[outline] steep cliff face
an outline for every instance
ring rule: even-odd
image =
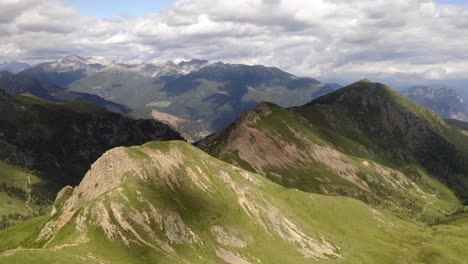
[[[0,96],[0,159],[37,171],[41,175],[51,183],[58,186],[63,186],[67,184],[75,185],[79,183],[83,175],[92,163],[107,150],[119,146],[128,146],[141,144],[148,141],[182,139],[180,135],[166,125],[153,120],[133,120],[105,110],[94,105],[82,102],[66,103],[52,103],[46,102],[32,96],[24,96],[12,97],[2,92]]]

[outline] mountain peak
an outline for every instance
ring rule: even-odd
[[[304,220],[302,210],[290,212],[274,198],[275,193],[268,190],[278,187],[255,174],[228,165],[184,142],[172,141],[168,142],[151,142],[137,147],[113,149],[107,152],[94,163],[77,188],[66,187],[58,196],[54,205],[53,215],[38,234],[36,242],[43,243],[61,243],[63,237],[71,237],[71,243],[78,243],[82,237],[94,241],[98,236],[104,238],[103,242],[117,244],[131,249],[140,248],[161,254],[160,262],[165,263],[175,259],[177,263],[192,263],[193,252],[200,256],[206,252],[214,252],[203,256],[202,262],[251,263],[274,263],[275,256],[258,256],[263,259],[252,257],[248,250],[261,248],[261,253],[271,246],[280,247],[287,245],[282,253],[292,257],[283,258],[280,262],[289,263],[299,260],[305,263],[313,260],[332,259],[340,257],[341,250],[332,239],[331,233],[320,234],[311,230]],[[95,230],[92,236],[82,230]],[[77,219],[83,219],[82,224],[77,225]],[[234,215],[235,221],[230,220]],[[79,234],[84,235],[76,239]],[[187,251],[184,246],[192,250]]]
[[[454,89],[444,87],[440,88],[434,88],[426,86],[417,86],[415,87],[411,87],[405,90],[401,91],[401,94],[410,100],[435,112],[441,117],[445,119],[456,119],[464,121],[468,121],[468,105],[465,104],[463,96],[459,92]]]
[[[17,61],[6,61],[0,63],[0,71],[6,71],[14,74],[22,71],[31,67],[31,65],[29,64]]]
[[[60,59],[61,62],[74,62],[87,63],[87,59],[83,57],[76,55],[69,55],[67,56],[66,56]]]
[[[352,105],[359,102],[359,105],[362,105],[364,99],[373,101],[374,103],[378,101],[383,102],[387,100],[399,99],[396,97],[401,97],[391,88],[383,84],[366,80],[360,80],[343,88],[313,100],[304,106],[320,104],[340,104],[342,103],[351,107],[357,107],[358,105]]]

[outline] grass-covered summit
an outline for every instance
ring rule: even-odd
[[[253,110],[244,114],[229,126],[199,142],[198,146],[219,158],[265,176],[283,186],[296,188],[310,192],[353,197],[375,206],[393,211],[409,217],[432,221],[439,217],[452,213],[460,207],[460,201],[466,201],[467,136],[463,132],[440,119],[434,113],[407,100],[385,85],[368,81],[361,81],[314,100],[304,106],[286,109],[270,103],[262,103]]]
[[[48,219],[38,218],[0,232],[0,263],[119,263],[403,263],[436,263],[442,259],[461,264],[467,256],[463,248],[467,246],[466,239],[451,232],[454,228],[464,233],[466,222],[462,215],[432,229],[411,220],[405,221],[386,213],[373,209],[361,202],[349,198],[318,195],[282,187],[258,175],[223,162],[184,142],[175,141],[171,142],[151,142],[139,147],[117,148],[106,152],[90,169],[79,186],[75,188],[65,187],[58,195],[51,215]],[[444,239],[449,237],[455,243],[445,243]]]
[[[13,97],[0,90],[0,228],[15,222],[34,215],[45,213],[45,208],[50,205],[58,190],[67,185],[78,185],[91,164],[106,151],[117,146],[125,146],[138,145],[153,140],[163,140],[182,139],[179,134],[166,125],[153,120],[133,120],[111,112],[92,104],[83,102],[57,103],[47,102],[31,95],[20,95]]]

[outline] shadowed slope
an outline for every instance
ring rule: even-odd
[[[25,241],[16,244],[28,248],[5,251],[0,256],[0,263],[13,262],[25,262],[32,259],[37,263],[59,262],[66,259],[68,263],[224,263],[309,263],[313,261],[328,263],[415,263],[431,254],[436,254],[459,264],[467,252],[458,252],[456,246],[448,246],[445,252],[437,242],[428,242],[435,233],[419,224],[404,221],[373,209],[360,202],[341,197],[331,197],[306,193],[281,187],[259,176],[215,159],[184,142],[155,142],[139,147],[113,149],[105,154],[95,163],[77,188],[64,188],[57,197],[52,215],[36,234]],[[466,240],[460,239],[461,246],[466,245]]]
[[[224,160],[263,175],[284,186],[298,188],[304,191],[353,197],[372,205],[389,209],[395,212],[430,221],[454,211],[459,205],[453,191],[463,198],[465,188],[463,181],[464,173],[466,136],[458,130],[448,125],[433,113],[408,101],[384,85],[367,82],[359,82],[327,95],[319,98],[304,106],[287,110],[273,104],[263,103],[253,110],[244,114],[235,122],[221,131],[202,140],[197,145],[211,154]]]

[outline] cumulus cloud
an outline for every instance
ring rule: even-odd
[[[276,66],[296,74],[331,80],[335,79],[350,81],[363,77],[374,78],[388,78],[392,76],[405,79],[426,80],[460,78],[468,74],[468,11],[461,6],[451,5],[439,5],[431,0],[244,0],[231,1],[211,0],[180,0],[160,12],[137,18],[102,19],[83,16],[64,2],[57,0],[0,0],[0,60],[13,59],[31,61],[53,59],[72,53],[88,56],[97,56],[131,62],[173,60],[195,58],[232,62]]]

